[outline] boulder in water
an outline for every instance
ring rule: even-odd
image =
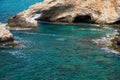
[[[4,27],[6,26],[0,26],[0,43],[9,42],[13,41],[14,40],[13,35],[7,28]]]

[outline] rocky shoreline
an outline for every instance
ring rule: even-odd
[[[88,22],[93,23],[104,24],[119,23],[120,19],[120,0],[87,0],[44,0],[43,2],[39,3],[37,3],[29,7],[30,8],[26,10],[17,14],[9,19],[8,21],[8,25],[11,27],[37,27],[38,25],[37,21],[57,22],[66,22],[70,23],[83,22]]]
[[[26,10],[17,14],[9,19],[7,25],[11,28],[37,28],[38,24],[38,21],[57,23],[59,24],[60,23],[73,24],[74,26],[74,23],[85,22],[93,24],[99,25],[99,27],[103,27],[107,24],[108,25],[115,24],[120,25],[120,0],[83,0],[44,0],[43,2],[39,3],[37,3],[29,7],[30,8]],[[119,30],[117,34],[107,35],[105,39],[97,40],[95,42],[105,47],[116,50],[120,52],[120,32]],[[4,26],[0,26],[0,31],[1,29],[0,36],[0,43],[13,41],[14,39],[12,33]]]
[[[117,53],[119,53],[120,51],[120,31],[116,31],[112,34],[108,34],[104,37],[103,37],[100,39],[92,40],[102,48],[109,48],[107,49],[118,51]]]
[[[9,31],[9,28],[5,25],[0,25],[0,45],[4,44],[2,43],[13,42],[14,40],[13,34]]]

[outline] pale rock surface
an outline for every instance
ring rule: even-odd
[[[115,23],[115,22],[120,20],[120,0],[44,0],[44,2],[33,4],[35,5],[30,6],[28,10],[23,11],[11,18],[10,18],[8,22],[9,26],[14,27],[34,27],[38,26],[36,19],[39,21],[56,22],[68,22],[70,23],[78,21],[78,22],[83,20],[84,21],[99,23],[106,24]],[[36,14],[40,14],[39,16],[35,17]]]
[[[13,35],[5,26],[0,26],[0,43],[6,42],[10,42],[14,40]]]

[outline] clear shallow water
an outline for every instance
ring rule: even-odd
[[[103,50],[100,49],[96,44],[92,42],[92,39],[97,39],[102,37],[109,33],[113,33],[114,29],[106,28],[102,29],[96,28],[90,27],[92,28],[86,28],[83,26],[62,25],[57,25],[40,23],[38,29],[36,30],[24,30],[12,31],[15,37],[15,40],[18,41],[22,42],[22,46],[10,47],[0,47],[0,80],[120,80],[120,56],[116,54],[111,53],[113,52],[108,53]],[[33,3],[28,0],[26,0],[28,4],[28,5]],[[8,13],[8,11],[4,12],[9,14],[6,16],[9,16],[14,13]],[[28,6],[24,6],[23,9],[24,9]],[[4,6],[6,6],[6,3],[4,3]],[[20,10],[18,10],[14,12],[15,13]],[[34,2],[39,1],[37,0]],[[24,0],[19,0],[22,1]]]

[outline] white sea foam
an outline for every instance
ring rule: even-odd
[[[94,31],[101,31],[101,29],[90,28],[92,29],[89,30]]]
[[[112,50],[106,47],[104,48],[100,48],[103,50],[108,53],[111,53],[120,54],[120,52],[116,51],[117,50]]]
[[[96,31],[101,31],[101,29],[97,28],[99,29],[95,28],[81,28],[78,30],[85,30]]]
[[[9,28],[12,30],[32,30],[34,28]]]
[[[59,38],[55,40],[61,41],[65,41],[65,38]]]
[[[2,26],[2,27],[7,25],[7,23],[1,23],[0,21],[0,26]]]
[[[93,39],[92,41],[94,42],[102,47],[101,49],[108,53],[111,53],[120,54],[120,52],[119,52],[115,50],[111,49],[108,47],[106,46],[111,46],[112,44],[111,40],[114,39],[115,35],[120,33],[117,32],[117,30],[113,30],[115,31],[111,34],[107,34],[99,39]]]
[[[37,21],[35,19],[39,18],[41,15],[42,14],[36,14],[34,15],[27,18],[26,17],[26,21],[33,23],[36,23],[37,25]]]
[[[39,33],[28,32],[24,32],[22,33],[29,34],[37,34]]]
[[[108,26],[104,26],[106,27],[103,27],[103,29],[108,29],[109,30],[114,29]]]
[[[16,56],[16,58],[26,58],[26,55],[23,53],[19,51],[10,51],[9,53],[14,56]]]

